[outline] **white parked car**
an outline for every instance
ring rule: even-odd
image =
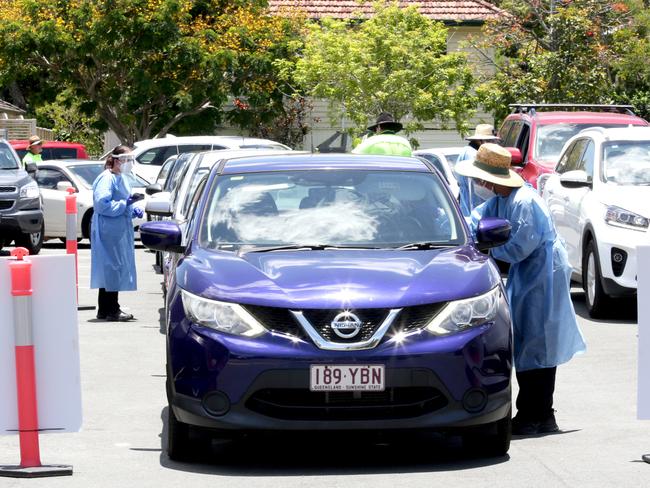
[[[163,138],[143,140],[134,143],[134,152],[135,157],[134,172],[150,182],[155,181],[159,171],[164,162],[171,156],[187,152],[199,152],[213,150],[238,149],[291,150],[288,146],[271,140],[237,136],[186,136],[180,137],[168,136]],[[101,159],[105,159],[110,153],[106,153]]]
[[[424,158],[434,165],[441,173],[447,182],[455,198],[459,199],[459,187],[455,176],[453,170],[459,155],[464,149],[464,147],[445,147],[443,148],[436,148],[424,149],[413,151],[413,155]]]
[[[66,237],[66,225],[65,198],[68,194],[67,189],[71,187],[76,190],[77,218],[77,239],[90,238],[91,219],[93,212],[93,202],[92,185],[97,176],[104,170],[104,161],[77,160],[52,160],[39,163],[35,178],[40,190],[43,203],[44,221],[44,239],[60,238],[65,241]],[[145,180],[134,175],[127,175],[133,191],[144,194],[147,184]],[[134,229],[137,230],[139,226],[146,219],[133,219]],[[134,204],[144,210],[146,203],[146,198]]]
[[[547,204],[559,234],[565,241],[574,278],[582,283],[585,291],[587,308],[592,317],[601,316],[606,310],[610,298],[636,294],[637,284],[636,247],[642,244],[650,244],[650,127],[630,127],[613,129],[595,128],[584,130],[569,140],[563,149],[555,172],[545,180],[542,195]]]

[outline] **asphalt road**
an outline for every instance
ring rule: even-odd
[[[640,455],[650,451],[650,423],[636,420],[637,342],[636,303],[632,301],[619,303],[608,321],[591,321],[586,314],[582,292],[577,287],[573,294],[577,314],[588,344],[588,352],[558,369],[555,403],[561,433],[531,438],[514,438],[507,458],[471,459],[462,450],[458,439],[446,439],[426,434],[416,436],[359,438],[353,435],[272,436],[247,440],[227,449],[217,446],[196,464],[170,462],[163,448],[166,436],[166,400],[164,390],[164,336],[161,330],[162,301],[159,276],[153,272],[154,255],[139,247],[137,251],[139,291],[121,294],[120,303],[138,319],[129,323],[110,323],[94,319],[95,311],[79,311],[79,319],[84,426],[81,433],[40,435],[42,463],[74,465],[73,477],[24,480],[0,477],[0,488],[19,486],[42,487],[236,487],[387,487],[523,487],[650,487],[650,466],[641,461]],[[80,282],[79,305],[96,305],[96,291],[88,289],[90,268],[89,248],[81,243],[79,259]],[[19,459],[18,436],[0,436],[0,465],[16,464]],[[47,243],[43,253],[64,253],[63,245]]]

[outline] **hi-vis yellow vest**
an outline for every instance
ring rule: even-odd
[[[392,134],[379,134],[368,137],[351,151],[355,154],[371,154],[384,155],[407,156],[412,156],[412,148],[408,140],[400,136]]]

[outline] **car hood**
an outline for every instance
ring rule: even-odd
[[[599,191],[599,200],[605,205],[614,205],[648,218],[650,218],[650,186],[630,185],[620,185],[608,183],[603,185],[601,191]]]
[[[2,169],[0,172],[0,185],[21,186],[25,184],[27,179],[30,178],[27,173],[27,172],[22,169],[15,169],[10,170]]]
[[[233,253],[208,251],[199,249],[180,261],[177,270],[178,286],[190,292],[207,298],[232,302],[292,308],[396,308],[476,296],[496,286],[501,277],[493,262],[470,246],[445,250],[418,251],[354,250],[305,251],[250,253],[239,256]]]

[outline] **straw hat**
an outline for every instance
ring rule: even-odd
[[[459,174],[468,177],[479,179],[499,185],[516,188],[523,186],[524,181],[515,171],[510,168],[511,159],[511,155],[509,151],[501,146],[493,143],[484,143],[480,147],[474,160],[465,160],[458,163],[453,170]]]
[[[475,129],[474,134],[465,138],[467,140],[495,140],[500,139],[494,135],[494,127],[490,124],[478,124]]]
[[[36,135],[34,135],[30,137],[28,141],[29,141],[27,148],[29,148],[36,145],[42,145],[42,140]]]

